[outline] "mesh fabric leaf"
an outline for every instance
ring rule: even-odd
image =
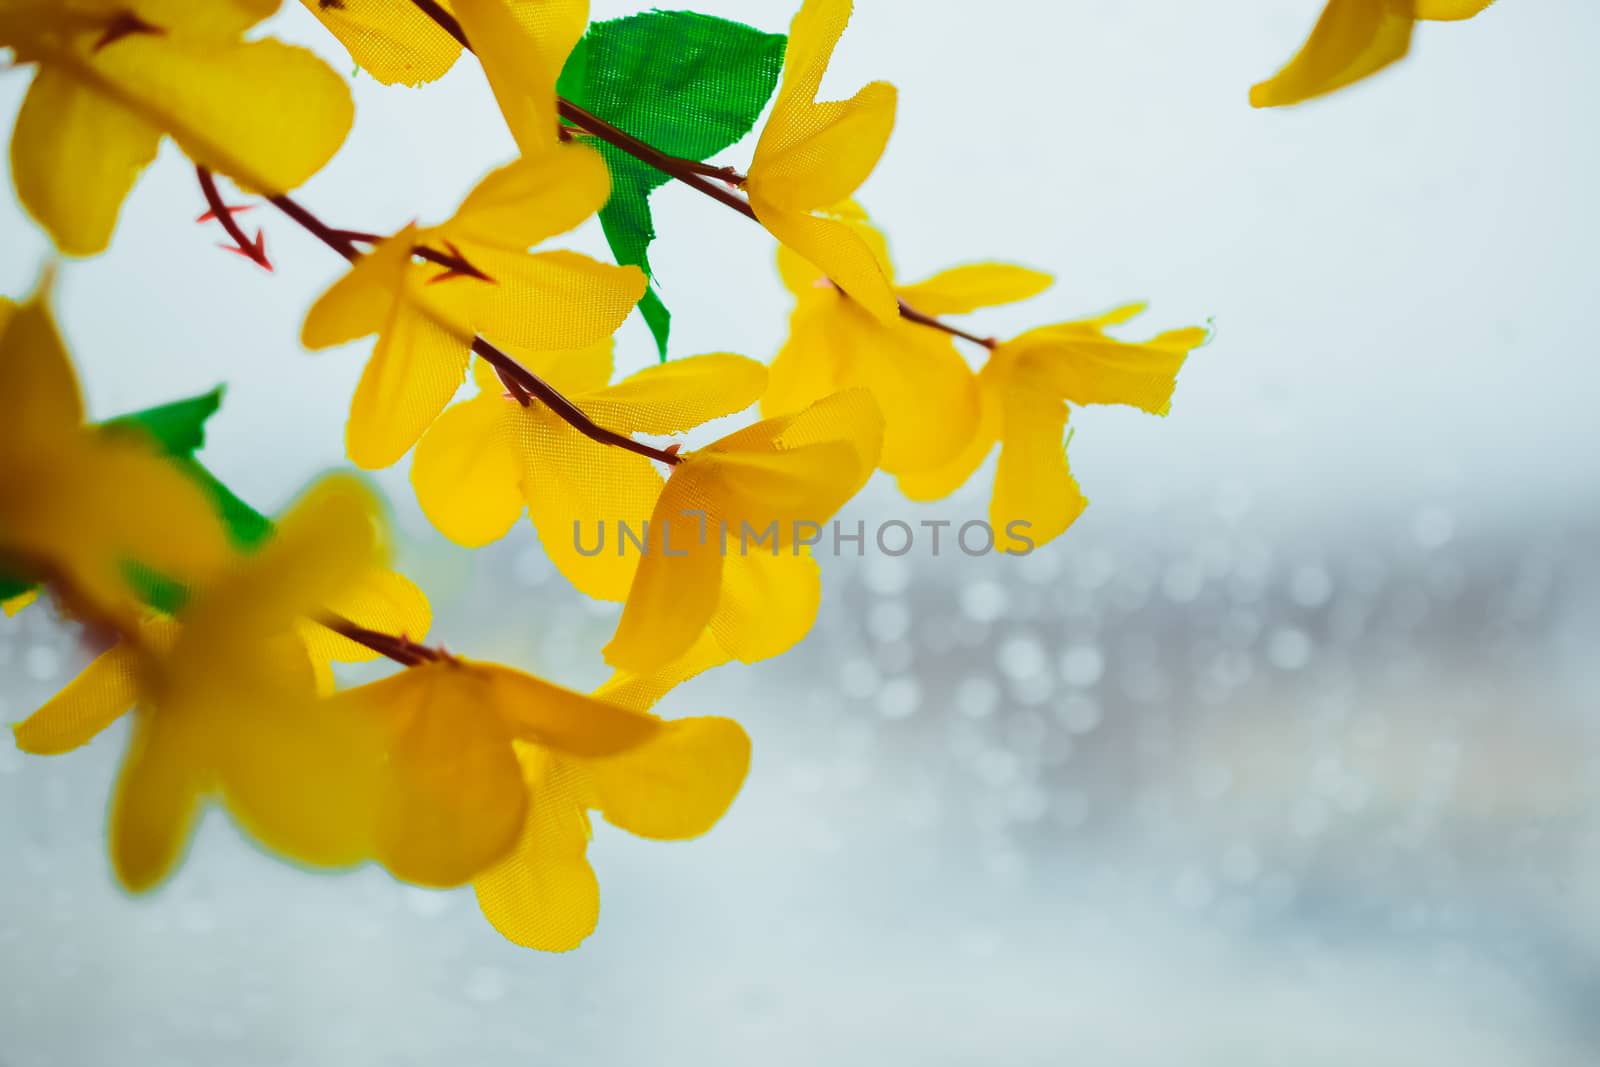
[[[560,95],[670,155],[700,161],[728,148],[750,132],[776,87],[783,63],[786,38],[734,22],[692,12],[652,12],[593,24],[570,55],[557,85]],[[664,174],[603,143],[598,146],[612,172],[612,196],[599,216],[607,239],[620,264],[635,265],[649,273],[648,246],[656,237],[648,201],[649,192],[668,181]],[[653,289],[639,304],[665,360],[671,315]]]

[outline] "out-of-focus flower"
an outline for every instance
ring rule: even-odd
[[[817,267],[787,247],[779,247],[779,273],[796,300],[788,339],[771,366],[771,385],[762,400],[762,413],[769,417],[793,413],[834,392],[859,387],[869,390],[886,420],[881,468],[896,475],[942,467],[957,456],[975,431],[980,406],[974,375],[948,334],[899,317],[880,321],[838,290]],[[897,292],[915,310],[931,315],[959,314],[1027,299],[1049,287],[1051,276],[1017,266],[987,263],[955,268]],[[894,283],[883,237],[850,205],[846,222],[873,250]]]
[[[324,714],[376,728],[384,755],[369,802],[372,822],[371,855],[399,878],[422,885],[448,887],[469,881],[507,856],[527,820],[550,820],[551,812],[531,811],[545,801],[539,790],[526,783],[519,758],[592,760],[621,759],[662,732],[662,724],[654,717],[600,698],[582,695],[503,666],[443,658],[406,670],[385,680],[342,692],[325,702]],[[562,857],[535,855],[529,862],[558,869]]]
[[[345,82],[310,52],[275,40],[243,40],[243,33],[278,6],[274,0],[7,0],[0,4],[0,47],[11,47],[18,61],[39,68],[18,115],[11,143],[12,170],[20,202],[66,255],[94,255],[109,245],[123,201],[142,170],[154,159],[163,136],[171,136],[194,161],[262,194],[284,193],[305,181],[333,156],[350,130],[354,108]]]
[[[608,663],[623,671],[646,676],[668,667],[691,651],[707,628],[728,657],[749,663],[781,654],[804,637],[814,622],[820,595],[816,565],[807,546],[820,538],[820,527],[860,490],[879,461],[883,418],[865,389],[833,395],[796,414],[761,421],[690,454],[673,469],[651,517],[642,553],[617,630],[604,652]]]
[[[85,425],[83,404],[74,372],[48,307],[48,279],[30,301],[20,306],[0,298],[0,391],[8,410],[0,422],[0,570],[52,583],[68,606],[105,623],[130,617],[132,595],[125,565],[135,561],[186,581],[207,575],[225,562],[229,552],[223,530],[203,492],[138,437],[105,432]]]
[[[1063,439],[1070,405],[1122,404],[1161,416],[1168,412],[1178,373],[1192,350],[1206,341],[1207,331],[1193,327],[1164,333],[1147,342],[1127,343],[1105,334],[1106,328],[1127,322],[1144,309],[1134,304],[1090,320],[1037,328],[999,346],[978,376],[983,407],[978,431],[962,455],[941,470],[901,476],[899,486],[913,500],[935,500],[948,496],[968,480],[998,442],[1000,453],[989,517],[1000,551],[1025,553],[1063,533],[1088,505],[1069,469]]]
[[[649,458],[589,439],[536,399],[525,406],[508,394],[491,366],[480,359],[475,366],[479,396],[449,408],[429,429],[417,447],[410,476],[423,510],[446,537],[471,548],[502,538],[526,509],[552,562],[585,595],[618,602],[626,597],[638,560],[613,551],[579,552],[578,539],[583,532],[620,523],[642,530],[660,495],[664,479]],[[521,363],[564,395],[600,426],[624,434],[675,434],[747,408],[759,398],[766,383],[766,369],[755,361],[729,354],[706,355],[653,366],[615,385],[608,385],[613,370],[610,338],[591,348],[577,352],[522,354]]]
[[[663,841],[691,839],[709,831],[729,808],[741,788],[749,767],[750,741],[741,726],[726,718],[702,717],[661,723],[659,732],[641,745],[607,758],[582,758],[518,741],[516,747],[529,798],[526,820],[511,855],[474,881],[482,913],[500,933],[517,944],[545,951],[566,951],[578,946],[597,925],[600,888],[586,855],[591,833],[588,812],[597,810],[611,824],[642,838]],[[600,699],[644,712],[660,693],[624,678],[608,684],[595,694]]]
[[[1305,45],[1276,76],[1251,88],[1251,104],[1259,108],[1288,106],[1330,93],[1368,77],[1404,57],[1408,53],[1416,20],[1454,21],[1468,19],[1488,8],[1495,0],[1330,0]]]
[[[382,762],[381,733],[355,717],[327,715],[318,701],[317,672],[296,627],[344,600],[384,561],[377,500],[359,483],[337,475],[321,481],[284,517],[271,540],[194,590],[178,621],[158,618],[122,635],[122,644],[101,657],[15,731],[19,746],[32,753],[53,754],[79,747],[132,707],[137,716],[111,807],[110,845],[113,867],[129,890],[145,891],[162,881],[179,861],[205,798],[215,796],[254,837],[280,855],[317,866],[347,866],[370,854],[371,803]]]
[[[870,175],[882,155],[894,125],[897,90],[886,82],[871,82],[847,101],[816,102],[821,81],[852,12],[852,0],[806,0],[791,27],[782,81],[773,109],[757,145],[745,185],[754,213],[774,237],[806,259],[881,322],[892,321],[899,313],[889,270],[868,241],[838,212]]]
[[[312,306],[301,335],[309,348],[326,348],[376,333],[379,339],[354,396],[346,438],[349,459],[363,468],[382,468],[399,460],[443,410],[464,381],[475,335],[488,334],[499,344],[536,351],[576,350],[611,336],[643,294],[647,279],[637,267],[614,267],[570,251],[527,253],[530,246],[576,227],[604,204],[610,184],[603,162],[588,166],[585,154],[563,153],[537,164],[517,162],[490,174],[467,198],[451,221],[428,229],[410,228],[380,243]],[[425,248],[434,258],[418,257]]]
[[[461,45],[411,0],[301,0],[304,4],[348,50],[354,62],[382,84],[418,85],[435,80],[448,72],[461,55]]]

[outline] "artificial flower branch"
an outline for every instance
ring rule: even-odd
[[[599,443],[620,448],[670,466],[683,462],[678,445],[660,449],[599,425],[557,389],[482,336],[473,338],[471,350],[495,369],[515,399],[526,407],[531,399],[537,399],[581,434]],[[280,211],[352,264],[363,256],[356,243],[375,243],[383,239],[380,235],[331,227],[288,195],[271,196],[270,201]],[[243,248],[253,247],[231,216],[236,209],[227,208],[217,190],[213,176],[203,166],[196,169],[211,211],[227,232]],[[447,268],[455,274],[491,280],[454,250],[446,253],[420,245],[412,250],[414,255]]]
[[[760,222],[748,200],[717,182],[740,188],[746,184],[746,176],[735,169],[671,156],[562,97],[557,97],[558,114],[574,126],[683,184],[734,210],[752,221]],[[999,345],[996,339],[982,337],[949,325],[912,307],[902,300],[899,304],[900,316],[908,322],[938,330],[992,351]],[[412,0],[413,4],[466,50],[475,51],[459,20],[434,0]]]

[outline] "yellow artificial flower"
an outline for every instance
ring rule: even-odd
[[[1489,7],[1493,0],[1330,0],[1311,35],[1298,54],[1275,77],[1252,88],[1250,100],[1256,108],[1289,106],[1332,92],[1366,78],[1406,56],[1416,20],[1453,21],[1468,19]]]
[[[865,389],[835,394],[796,414],[761,421],[689,454],[672,470],[642,539],[645,543],[615,635],[604,651],[607,663],[630,674],[649,675],[672,666],[693,651],[708,627],[724,658],[749,663],[777,656],[804,638],[814,622],[820,599],[819,577],[807,545],[820,539],[822,526],[861,489],[878,463],[882,445],[882,417]]]
[[[77,748],[133,707],[137,716],[110,811],[112,864],[122,884],[133,892],[148,890],[170,875],[186,845],[204,798],[214,795],[257,840],[281,855],[316,866],[348,866],[370,855],[371,804],[381,767],[381,733],[359,719],[325,714],[319,703],[317,673],[298,628],[333,605],[358,600],[359,578],[381,567],[384,556],[376,498],[355,480],[336,476],[322,480],[282,519],[270,541],[193,591],[178,621],[155,619],[136,629],[15,730],[19,747],[36,754],[54,754]]]
[[[457,62],[462,50],[459,43],[411,0],[301,0],[304,4],[347,49],[355,63],[382,84],[418,85],[441,78]],[[441,4],[448,12],[449,4]]]
[[[229,552],[223,529],[204,493],[141,439],[107,433],[84,425],[84,408],[75,373],[48,308],[48,278],[29,302],[20,306],[0,298],[0,390],[9,411],[0,422],[0,570],[54,585],[69,608],[91,620],[114,625],[130,617],[133,593],[126,583],[125,566],[133,560],[179,580],[189,581],[207,575],[225,562]]]
[[[635,748],[606,758],[583,758],[520,742],[516,746],[529,798],[526,820],[513,851],[502,863],[477,877],[474,883],[482,913],[501,934],[514,943],[544,951],[566,951],[577,947],[597,926],[600,888],[586,855],[591,833],[588,812],[599,811],[610,824],[642,838],[662,841],[685,840],[707,833],[730,807],[748,774],[750,741],[740,725],[726,718],[703,717],[661,723],[657,735]],[[659,693],[624,680],[608,683],[595,697],[644,713]]]
[[[745,187],[756,216],[774,237],[809,261],[880,322],[892,321],[899,313],[890,273],[858,230],[836,214],[837,206],[849,200],[871,174],[886,146],[895,121],[896,89],[886,82],[871,82],[847,101],[816,102],[824,72],[852,13],[852,0],[806,0],[791,26],[782,80],[773,109],[755,150]]]
[[[549,237],[573,229],[603,205],[610,191],[604,165],[589,167],[585,153],[561,153],[535,164],[523,160],[493,172],[467,197],[451,221],[425,230],[413,226],[379,244],[313,305],[302,330],[303,343],[316,350],[377,333],[379,339],[354,396],[346,437],[348,457],[359,466],[374,470],[397,462],[444,409],[465,379],[473,339],[481,332],[500,344],[537,351],[577,350],[611,336],[643,294],[647,279],[637,267],[614,267],[570,251],[528,253],[527,249]],[[420,259],[416,252],[425,248],[445,262]]]
[[[503,666],[443,658],[329,698],[323,714],[373,727],[381,735],[384,757],[371,798],[371,855],[403,881],[446,888],[473,879],[508,855],[527,820],[547,818],[545,811],[529,815],[530,795],[518,757],[519,748],[554,758],[589,760],[620,759],[663,732],[659,719],[603,699],[582,695]],[[536,790],[530,802],[537,807],[542,801]]]
[[[1070,404],[1126,404],[1156,415],[1167,414],[1178,374],[1189,353],[1207,340],[1206,330],[1191,328],[1164,333],[1145,343],[1122,342],[1106,334],[1105,328],[1125,323],[1144,310],[1133,304],[1095,319],[1037,328],[999,346],[978,376],[983,405],[979,430],[962,455],[941,470],[900,477],[899,486],[911,499],[929,501],[947,497],[971,477],[998,441],[1000,452],[989,519],[1000,551],[1025,553],[1061,535],[1088,505],[1069,469],[1063,439]]]
[[[566,60],[588,26],[589,0],[454,0],[453,9],[478,58],[524,160],[535,161],[561,155],[575,155],[605,168],[599,153],[583,144],[564,144],[559,138],[557,83]]]
[[[663,478],[649,458],[586,437],[536,399],[527,408],[506,392],[493,367],[480,359],[475,365],[479,396],[449,408],[429,429],[417,446],[410,477],[424,512],[444,535],[466,547],[478,547],[503,537],[526,509],[548,554],[562,574],[587,596],[619,602],[625,598],[638,560],[612,551],[580,552],[579,540],[592,544],[596,528],[624,523],[642,530],[662,492]],[[750,359],[728,354],[705,355],[653,366],[615,385],[608,385],[613,368],[610,338],[584,351],[522,355],[523,365],[554,387],[602,427],[624,434],[675,434],[747,408],[759,398],[766,383],[766,368]]]
[[[771,366],[771,385],[762,400],[762,414],[769,417],[792,413],[836,391],[857,387],[868,389],[885,417],[882,469],[896,475],[942,467],[956,457],[975,432],[980,406],[974,374],[948,334],[900,317],[881,322],[839,291],[815,266],[785,246],[778,253],[780,275],[796,299],[788,339]],[[1049,287],[1051,276],[1017,266],[987,263],[958,268],[897,291],[910,307],[930,315],[960,314],[1029,298]],[[894,281],[882,235],[859,216],[850,224],[875,251]]]
[[[122,204],[138,175],[155,157],[162,138],[170,135],[193,160],[263,195],[288,192],[319,170],[341,146],[353,122],[353,104],[345,82],[310,52],[275,40],[244,40],[241,35],[277,6],[276,0],[6,0],[0,3],[0,47],[11,47],[18,61],[39,68],[17,117],[11,143],[12,172],[20,202],[66,255],[97,255],[108,246]]]

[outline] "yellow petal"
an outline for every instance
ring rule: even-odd
[[[282,517],[271,540],[195,596],[184,612],[184,629],[173,656],[190,664],[225,664],[264,639],[288,633],[296,619],[318,617],[325,609],[387,562],[387,545],[381,523],[381,507],[373,493],[354,477],[335,475],[321,479]]]
[[[715,516],[703,517],[709,503],[725,498],[725,480],[717,464],[700,461],[698,452],[676,467],[649,522],[647,551],[639,561],[616,632],[604,651],[605,660],[614,667],[638,674],[652,674],[688,652],[712,617],[719,599],[724,560]]]
[[[661,669],[644,675],[618,670],[595,692],[596,696],[609,702],[640,711],[648,711],[673,689],[704,672],[729,662],[732,656],[708,629],[684,655]]]
[[[514,354],[520,363],[569,398],[604,389],[610,381],[613,370],[614,338],[607,336],[593,344],[582,348],[549,352],[528,352],[517,348]],[[486,392],[502,393],[505,389],[492,368],[480,361],[482,376],[479,387]]]
[[[516,737],[560,754],[591,758],[608,756],[626,751],[658,735],[661,721],[652,716],[558,686],[522,672],[491,664],[472,664],[465,668],[487,684],[487,699]]]
[[[774,107],[760,138],[749,171],[747,189],[752,207],[761,222],[779,241],[807,259],[878,318],[886,322],[899,313],[891,278],[859,235],[836,219],[816,218],[811,211],[830,208],[852,195],[875,167],[894,125],[895,89],[886,83],[871,83],[845,102],[818,104],[814,100],[835,47],[853,10],[850,0],[807,0],[792,23],[782,81]]]
[[[853,11],[853,0],[805,0],[791,24],[782,79],[775,108],[790,108],[813,101],[819,90],[822,78]]]
[[[885,421],[880,466],[891,475],[941,467],[959,454],[974,433],[979,413],[978,391],[974,374],[947,334],[902,320],[881,324],[847,303],[839,301],[832,336],[846,370],[840,375],[841,388],[861,387],[869,390]]]
[[[998,376],[987,371],[979,379],[980,416],[977,424],[959,453],[940,466],[898,475],[897,485],[903,494],[913,501],[935,501],[949,496],[967,482],[983,463],[999,439],[1001,425],[998,398],[993,386]]]
[[[133,559],[185,584],[209,575],[221,566],[231,551],[217,515],[205,493],[166,459],[155,455],[142,437],[88,432],[64,435],[34,445],[49,450],[9,457],[0,507],[0,550],[54,570],[81,609],[96,612],[105,620],[133,627],[132,599],[122,564]]]
[[[685,432],[711,420],[741,412],[760,399],[767,382],[767,368],[753,360],[733,354],[709,354],[653,365],[583,401],[584,411],[602,425],[624,433],[673,434]]]
[[[0,448],[23,450],[46,448],[49,440],[78,429],[85,415],[76,375],[49,308],[50,276],[46,275],[34,297],[19,307],[4,301],[0,307],[0,393],[10,406],[5,419],[0,421]]]
[[[533,164],[523,159],[494,171],[473,190],[444,229],[456,241],[513,251],[524,251],[547,238],[570,231],[603,207],[611,192],[609,171],[600,153],[585,145],[572,143]]]
[[[593,345],[613,335],[643,295],[648,280],[637,267],[615,267],[575,252],[507,253],[475,245],[465,247],[473,264],[495,280],[476,320],[477,329],[495,343],[536,351],[574,350]]]
[[[475,678],[449,664],[429,664],[337,695],[327,704],[326,715],[362,718],[381,730],[386,757],[377,781],[374,820],[374,855],[400,880],[441,888],[463,884],[501,860],[515,843],[526,815],[527,795],[510,736],[501,718],[483,700],[485,689]]]
[[[428,306],[404,299],[398,300],[358,384],[346,430],[346,450],[351,461],[364,469],[381,469],[399,461],[450,403],[465,379],[471,353],[472,333],[436,314]]]
[[[203,728],[224,801],[238,823],[263,846],[287,858],[317,867],[349,867],[373,855],[374,802],[378,796],[383,750],[381,734],[369,722],[334,714],[316,698],[316,685],[309,665],[296,667],[306,673],[287,681],[280,671],[262,672],[259,678],[216,679],[209,683],[208,706],[194,708],[193,714],[205,716]],[[304,659],[303,649],[288,641],[280,665],[291,651]]]
[[[765,419],[797,412],[839,390],[843,359],[836,346],[834,324],[842,297],[837,292],[818,290],[802,295],[790,318],[789,335],[770,366],[768,389],[761,399],[761,413]]]
[[[821,583],[818,565],[807,550],[796,556],[793,545],[777,545],[777,550],[748,541],[735,541],[724,567],[719,607],[708,625],[720,645],[739,662],[753,663],[783,655],[807,636],[816,621],[821,599]]]
[[[301,341],[308,348],[315,350],[347,343],[380,331],[395,313],[395,304],[404,290],[406,274],[419,233],[414,225],[389,239],[381,242],[354,263],[349,270],[313,304],[302,328]]]
[[[515,417],[519,428],[524,500],[545,552],[562,575],[586,596],[618,602],[626,598],[640,559],[637,550],[623,551],[623,527],[641,537],[662,493],[663,477],[648,458],[592,441],[547,411],[536,407]]]
[[[426,638],[431,626],[431,606],[422,591],[406,577],[390,570],[372,570],[357,583],[324,603],[326,611],[366,629],[419,642]],[[315,662],[367,663],[379,655],[314,620],[304,619],[298,621],[297,628],[309,654]]]
[[[97,50],[97,36],[92,32],[42,56],[42,61],[91,88],[104,100],[122,106],[174,138],[190,158],[262,194],[288,192],[318,171],[337,151],[351,127],[354,106],[344,81],[310,52],[272,39],[233,43],[177,33],[133,34]]]
[[[890,277],[869,243],[847,222],[790,209],[762,197],[752,187],[749,200],[760,221],[775,238],[808,260],[880,321],[892,321],[899,316],[899,304]]]
[[[1444,21],[1462,20],[1471,18],[1487,9],[1496,0],[1415,0],[1415,9],[1414,16],[1418,19]]]
[[[179,30],[186,35],[235,38],[272,14],[279,6],[279,0],[213,0],[199,5],[190,0],[96,0],[102,6],[117,10],[132,9],[146,24]]]
[[[852,196],[868,178],[882,156],[894,126],[897,97],[895,87],[885,82],[872,82],[847,100],[776,111],[763,134],[748,175],[749,188],[763,198],[794,210],[825,209]]]
[[[163,881],[176,865],[189,841],[199,808],[199,796],[206,783],[196,774],[199,762],[180,722],[159,714],[142,711],[138,714],[111,803],[109,836],[112,863],[120,883],[131,892],[145,892]]]
[[[560,147],[557,138],[556,81],[569,53],[581,36],[588,20],[588,0],[456,0],[452,7],[480,61],[509,128],[525,158],[536,159]]]
[[[1069,324],[1063,328],[1047,327],[1030,332],[1003,346],[1019,377],[1039,383],[1042,388],[1075,404],[1124,404],[1152,413],[1164,416],[1169,410],[1177,376],[1192,350],[1205,343],[1208,334],[1199,327],[1173,331],[1141,343],[1125,342]]]
[[[729,435],[704,450],[721,454],[741,451],[784,452],[840,442],[850,444],[856,462],[843,465],[829,481],[835,486],[836,502],[825,516],[811,516],[821,522],[857,492],[877,465],[881,454],[883,431],[882,415],[870,393],[863,389],[849,389],[830,395],[798,413],[766,420]]]
[[[519,746],[529,793],[528,818],[514,851],[506,860],[474,881],[477,898],[485,918],[510,942],[540,951],[563,952],[577,947],[596,928],[599,911],[599,885],[585,855],[592,831],[581,801],[588,789],[586,773],[578,765],[549,755],[532,746]]]
[[[697,718],[668,722],[660,736],[626,754],[587,763],[593,798],[608,822],[639,837],[657,840],[685,840],[707,833],[731,806],[747,775],[750,761],[750,740],[738,723],[724,718]]]
[[[1088,505],[1069,469],[1063,438],[1067,415],[1066,403],[1026,384],[1008,385],[1001,400],[1004,421],[1002,442],[989,518],[1001,552],[1020,542],[1041,546],[1066,530]]]
[[[410,0],[340,0],[336,4],[320,0],[301,0],[308,9],[345,45],[355,63],[383,84],[418,85],[436,80],[449,70],[460,56],[462,46]]]
[[[1260,108],[1292,105],[1336,90],[1370,75],[1407,55],[1413,26],[1413,0],[1331,0],[1302,49],[1275,77],[1252,88],[1250,98],[1252,106]]]
[[[65,255],[94,256],[108,248],[124,200],[143,170],[156,158],[163,131],[139,114],[63,70],[47,66],[38,73],[18,113],[11,144],[11,165],[19,202]]]
[[[1019,266],[1000,263],[983,263],[957,267],[938,274],[920,283],[904,287],[900,291],[901,299],[919,311],[933,316],[964,314],[983,308],[1003,305],[1026,300],[1047,290],[1055,281],[1051,275]]]
[[[469,548],[481,547],[505,536],[525,508],[520,491],[521,474],[514,430],[517,413],[510,410],[517,402],[497,396],[484,396],[449,408],[428,428],[415,449],[410,476],[420,506],[434,526],[450,540]]]
[[[86,744],[134,706],[138,693],[135,656],[126,646],[118,645],[95,659],[57,694],[26,720],[13,727],[18,748],[33,755],[56,755],[66,753]]]

